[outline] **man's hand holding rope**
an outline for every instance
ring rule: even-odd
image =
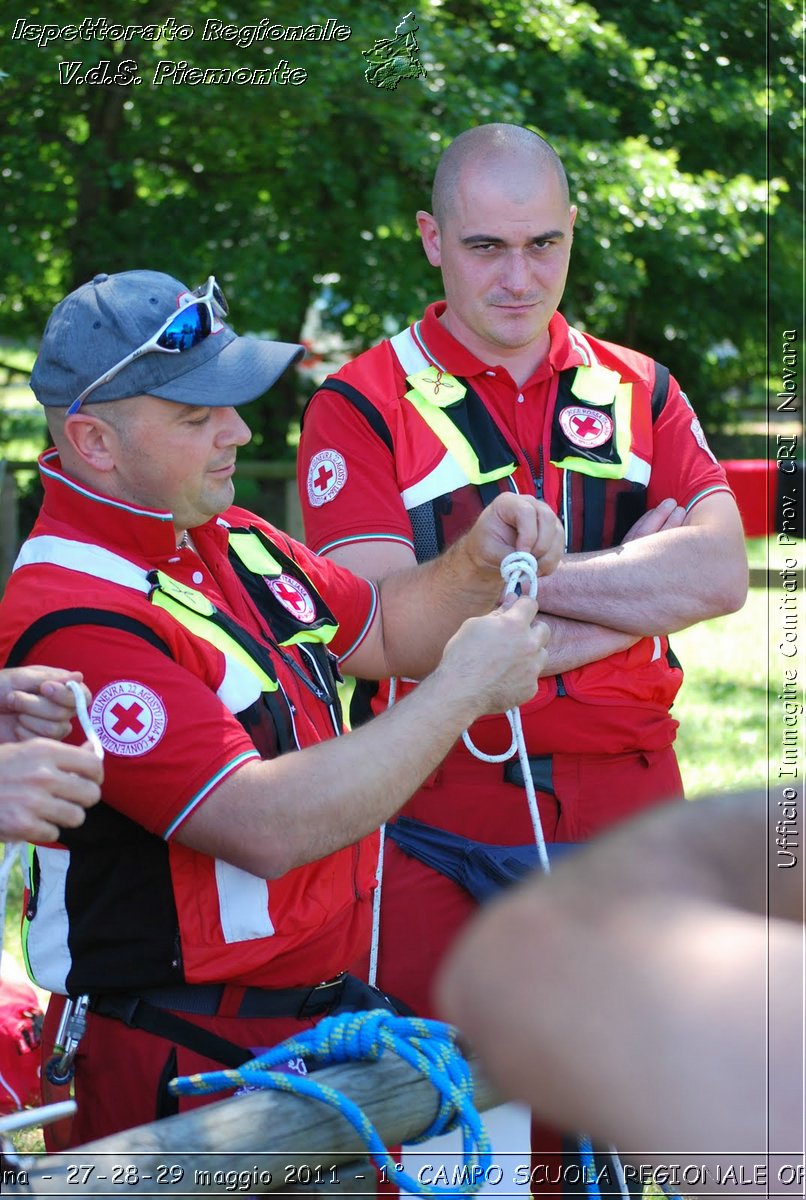
[[[559,519],[545,503],[534,498],[507,492],[500,495],[482,511],[473,527],[459,545],[463,545],[467,554],[473,558],[479,570],[492,575],[499,581],[502,560],[513,551],[531,553],[538,562],[538,575],[543,576],[554,571],[562,557],[564,546],[564,531]]]

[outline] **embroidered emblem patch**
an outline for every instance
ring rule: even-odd
[[[307,480],[307,491],[310,504],[317,508],[334,499],[347,480],[347,469],[345,460],[339,452],[333,449],[326,449],[313,456],[310,463]]]
[[[113,754],[126,757],[146,754],[156,746],[163,736],[167,723],[167,713],[163,702],[159,696],[149,688],[134,681],[125,680],[109,684],[95,695],[90,712],[91,721],[105,750]]]
[[[559,423],[565,435],[572,444],[584,448],[594,448],[600,446],[612,437],[614,425],[610,415],[580,406],[571,406],[562,410],[559,416]]]
[[[690,424],[691,431],[697,443],[704,452],[708,455],[716,464],[717,460],[710,448],[699,420],[695,417]]]
[[[298,620],[306,624],[312,623],[316,616],[316,611],[310,595],[303,585],[291,576],[283,573],[278,579],[267,580],[268,587],[280,603]]]

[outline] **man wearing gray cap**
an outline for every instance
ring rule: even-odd
[[[384,1005],[381,995],[344,972],[366,947],[376,854],[375,832],[435,768],[464,728],[483,712],[504,710],[530,697],[545,654],[546,632],[526,596],[492,610],[500,594],[500,561],[512,548],[534,552],[544,573],[557,565],[561,547],[558,521],[535,499],[503,495],[442,559],[375,584],[315,555],[258,517],[232,505],[236,452],[251,436],[236,407],[263,394],[301,353],[299,346],[237,336],[225,322],[227,304],[214,278],[192,293],[167,274],[136,271],[98,276],[59,303],[48,323],[31,380],[56,444],[40,460],[45,496],[39,519],[20,553],[0,609],[0,663],[38,662],[81,671],[94,696],[88,718],[106,754],[103,797],[83,825],[36,849],[25,916],[26,957],[36,981],[58,995],[46,1022],[45,1046],[51,1045],[64,997],[90,996],[90,1014],[74,1067],[78,1113],[68,1144],[75,1144],[176,1111],[165,1087],[171,1076],[238,1062],[336,1010]],[[343,738],[336,688],[339,663],[361,677],[428,676],[416,693],[372,725]]]

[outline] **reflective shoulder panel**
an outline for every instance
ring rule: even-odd
[[[277,681],[266,674],[258,664],[234,638],[209,617],[215,611],[212,604],[210,613],[203,613],[181,601],[160,587],[156,587],[151,593],[151,603],[166,612],[193,635],[211,644],[224,655],[228,665],[234,660],[251,673],[259,683],[262,690],[267,692],[277,690]]]
[[[454,376],[443,373],[432,365],[424,370],[408,376],[407,381],[416,392],[427,402],[441,408],[446,408],[461,401],[467,393],[467,388],[462,384]]]
[[[600,365],[589,367],[578,367],[571,385],[571,391],[577,398],[588,403],[599,406],[612,404],[615,400],[617,389],[622,381],[618,373]]]
[[[148,594],[149,584],[146,571],[113,552],[95,545],[49,535],[29,538],[22,546],[13,569],[15,571],[27,565],[40,564],[56,565]]]
[[[157,569],[154,574],[159,589],[176,601],[193,612],[203,617],[213,616],[216,607],[203,593],[178,582],[161,570]]]
[[[401,499],[407,511],[421,504],[464,487],[470,482],[466,473],[450,452],[447,450],[437,466],[422,479],[401,493]]]
[[[282,566],[271,554],[266,546],[256,534],[247,530],[230,530],[228,535],[230,546],[248,571],[259,575],[277,577],[282,573]]]
[[[424,370],[432,365],[415,340],[410,327],[389,338],[390,344],[400,363],[407,377]]]

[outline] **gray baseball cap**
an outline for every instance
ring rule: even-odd
[[[179,312],[179,298],[190,290],[177,279],[160,272],[137,270],[110,275],[100,274],[68,295],[53,311],[46,326],[31,377],[31,387],[38,401],[45,406],[69,407],[90,385],[148,340],[173,313]],[[185,404],[205,406],[237,406],[253,400],[268,390],[290,365],[303,355],[304,347],[251,336],[239,336],[226,324],[217,320],[217,328],[195,346],[177,353],[148,352],[132,361],[104,385],[94,388],[85,401],[89,404],[146,394]]]

